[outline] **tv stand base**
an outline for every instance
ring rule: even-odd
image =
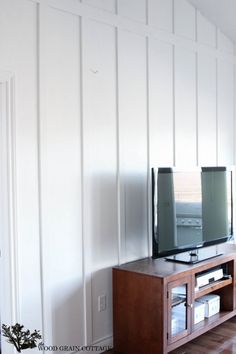
[[[158,259],[147,258],[142,260],[132,262],[113,268],[113,314],[114,348],[115,353],[130,354],[164,354],[168,353],[226,321],[236,315],[236,246],[232,244],[217,248],[220,252],[213,255],[209,253],[209,257],[214,257],[197,264],[181,264]],[[194,323],[194,309],[195,303],[199,298],[209,294],[218,295],[220,299],[220,311],[209,318],[205,318],[198,323]],[[200,288],[196,288],[196,280],[202,272],[210,271],[217,268],[223,269],[227,276]]]
[[[214,258],[222,255],[222,253],[218,253],[217,251],[213,251],[209,253],[203,253],[200,251],[196,252],[194,252],[188,253],[189,252],[179,253],[179,254],[167,257],[165,257],[165,260],[170,262],[174,262],[186,264],[195,264]]]

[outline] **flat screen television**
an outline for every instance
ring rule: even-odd
[[[167,168],[152,168],[152,230],[153,258],[166,257],[166,260],[187,263],[196,263],[206,259],[214,257],[218,255],[217,251],[211,251],[214,253],[204,252],[204,247],[214,245],[225,242],[233,238],[233,198],[232,193],[233,169],[228,167],[203,167],[192,170],[179,170],[175,168],[165,167]]]

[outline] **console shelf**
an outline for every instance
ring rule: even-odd
[[[222,288],[231,284],[233,283],[232,278],[228,279],[220,280],[205,286],[202,288],[196,291],[195,292],[195,299],[196,299],[202,296],[210,293]]]
[[[214,315],[209,318],[205,318],[205,320],[199,323],[194,325],[194,331],[198,331],[203,329],[205,330],[208,325],[210,327],[213,323],[214,327],[216,323],[218,324],[222,323],[226,320],[234,316],[235,315],[234,312],[230,311],[220,311],[220,312]]]
[[[167,262],[163,259],[154,260],[149,258],[129,263],[113,268],[113,312],[114,346],[115,353],[124,354],[166,354],[236,315],[236,245],[218,245],[218,251],[222,252],[222,255],[212,259],[206,260],[201,263],[190,265]],[[220,298],[220,312],[195,324],[195,300],[209,293],[217,294]],[[216,268],[222,268],[231,278],[216,281],[195,292],[195,280],[197,275]]]

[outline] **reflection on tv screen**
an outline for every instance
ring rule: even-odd
[[[231,234],[231,173],[225,169],[217,170],[205,168],[201,171],[187,172],[176,172],[170,171],[166,173],[158,172],[157,201],[158,201],[157,214],[157,224],[158,244],[159,252],[182,248],[188,248],[195,244],[199,244],[213,241]]]

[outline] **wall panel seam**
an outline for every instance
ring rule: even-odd
[[[18,268],[19,270],[18,259],[18,252],[17,215],[17,199],[16,166],[16,143],[15,100],[15,79],[12,74],[5,83],[6,93],[6,115],[7,137],[7,142],[8,186],[8,205],[9,239],[10,248],[11,252],[10,254],[11,280],[12,294],[11,292],[12,304],[12,321],[19,321],[19,275]]]
[[[38,157],[37,155],[38,161],[38,203],[39,231],[39,246],[40,268],[40,281],[41,289],[40,287],[41,295],[41,305],[42,327],[42,333],[44,339],[45,337],[45,319],[44,312],[45,314],[44,301],[44,275],[43,252],[43,240],[42,217],[42,163],[41,142],[41,138],[42,134],[41,129],[41,92],[42,92],[40,76],[40,69],[41,61],[40,54],[41,56],[40,43],[41,38],[40,33],[40,4],[37,4],[36,15],[37,19],[36,20],[36,34],[37,32],[36,45],[37,74],[36,72],[37,88],[36,87],[37,92],[37,151]]]
[[[236,161],[236,150],[235,152],[236,146],[236,68],[234,64],[233,69],[233,119],[234,117],[233,124],[233,162],[235,165]]]
[[[149,0],[145,0],[145,22],[148,27],[149,21]]]
[[[175,136],[176,126],[176,122],[175,105],[175,47],[173,44],[172,49],[172,90],[173,96],[172,100],[173,114],[173,127],[172,131],[173,137],[173,166],[177,165],[176,164],[176,140]]]
[[[1,186],[4,190],[1,197],[2,201],[2,205],[5,211],[2,215],[4,220],[0,220],[4,226],[4,231],[1,237],[1,255],[4,263],[2,271],[1,282],[5,288],[1,290],[2,297],[1,304],[4,315],[2,321],[8,320],[10,323],[19,322],[20,305],[19,300],[19,274],[18,251],[17,247],[18,243],[17,224],[17,201],[16,156],[16,140],[15,101],[15,75],[11,72],[0,72],[0,85],[2,89],[1,101],[2,105],[1,126],[2,131],[1,138],[2,138],[1,145],[2,150],[1,163],[2,174],[1,172],[2,181]],[[8,280],[7,284],[3,284],[6,276]],[[9,352],[13,353],[13,348],[11,348]]]
[[[120,135],[119,114],[119,73],[118,52],[118,30],[116,27],[115,32],[115,48],[116,80],[116,146],[117,152],[116,150],[117,158],[117,211],[117,233],[118,255],[118,263],[120,266],[121,262],[121,195],[120,197],[121,191],[120,166]]]
[[[172,35],[176,34],[175,33],[175,0],[172,0]]]
[[[195,84],[196,94],[195,92],[196,100],[196,104],[195,102],[196,110],[196,164],[198,167],[199,163],[199,114],[198,105],[199,101],[198,97],[199,93],[198,78],[198,55],[196,52],[195,61],[195,78],[196,82]]]
[[[196,52],[195,55],[195,81],[196,79],[195,87],[196,93],[195,91],[196,100],[195,104],[196,106],[196,164],[198,167],[199,163],[199,120],[198,101],[198,95],[199,91],[198,84],[198,59],[198,52]],[[198,38],[198,19],[197,10],[194,6],[195,12],[195,41],[197,44]]]
[[[83,150],[84,144],[84,123],[83,118],[84,120],[83,97],[83,32],[82,17],[80,17],[79,28],[79,37],[80,35],[79,44],[79,50],[80,66],[79,70],[80,78],[80,120],[80,134],[81,146],[80,144],[81,152],[81,167],[80,165],[81,171],[81,219],[82,247],[83,250],[82,255],[82,261],[83,283],[83,301],[84,323],[84,342],[86,346],[88,342],[88,326],[90,326],[90,331],[92,327],[92,322],[88,320],[87,315],[88,317],[87,308],[88,305],[87,300],[87,278],[86,255],[86,244],[84,232],[84,148]],[[91,277],[89,281],[91,288]]]
[[[150,95],[149,82],[149,39],[150,38],[146,37],[146,97],[146,113],[147,135],[147,183],[146,187],[147,191],[147,221],[147,235],[148,255],[150,256],[152,255],[151,246],[151,213],[150,209],[151,203],[150,180],[150,167],[151,169],[150,162],[150,104],[149,99]]]
[[[219,118],[218,115],[219,111],[218,106],[218,100],[219,96],[218,91],[218,80],[219,66],[219,62],[217,57],[216,60],[216,165],[218,165],[219,157],[218,155],[219,151],[219,140],[218,123]],[[216,45],[216,49],[219,49],[219,45],[218,32],[217,26],[215,27]]]
[[[218,157],[219,151],[219,101],[218,103],[219,95],[218,85],[219,73],[219,63],[217,59],[216,60],[216,164],[218,167],[219,159],[219,155]]]
[[[122,260],[121,247],[121,188],[120,165],[120,136],[119,113],[119,71],[118,48],[118,27],[115,27],[115,54],[116,76],[116,129],[116,134],[117,164],[117,219],[117,236],[118,258],[118,265],[122,264],[121,258]],[[118,1],[120,0],[115,0],[115,11],[116,17],[118,14]]]

